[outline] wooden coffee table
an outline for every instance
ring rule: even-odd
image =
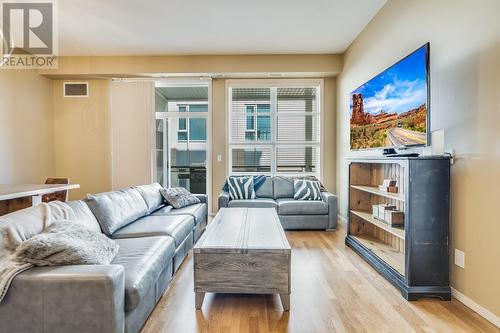
[[[194,280],[195,302],[196,309],[200,309],[206,292],[221,293],[279,294],[284,310],[288,311],[290,307],[290,283],[291,249],[274,208],[223,208],[217,214],[200,239],[194,247]]]

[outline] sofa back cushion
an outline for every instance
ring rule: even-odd
[[[288,179],[283,177],[275,176],[277,177],[273,177],[274,185],[274,199],[289,198],[293,198],[294,196],[294,187],[293,180]]]
[[[263,183],[258,186],[255,183],[255,190],[257,198],[273,198],[273,181],[272,177],[268,176],[265,176],[265,179]]]
[[[76,222],[87,227],[89,229],[96,232],[100,233],[102,232],[99,224],[96,218],[84,200],[79,200],[75,201],[71,201],[67,203],[72,209],[76,217]]]
[[[136,188],[143,198],[148,208],[148,214],[150,214],[158,209],[164,205],[164,201],[163,197],[159,191],[164,188],[158,183],[156,182],[151,184],[145,185],[136,186]]]
[[[42,232],[43,229],[47,227],[55,221],[60,220],[75,220],[76,218],[71,208],[65,203],[58,201],[54,201],[47,203],[42,203],[36,206],[20,210],[0,217],[0,253],[4,250],[14,251],[22,242]]]
[[[148,208],[144,200],[137,189],[133,188],[128,188],[120,190],[92,195],[88,195],[87,204],[97,219],[100,225],[102,230],[106,235],[111,236],[115,231],[147,214]]]

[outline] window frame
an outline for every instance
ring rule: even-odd
[[[204,140],[192,139],[190,133],[190,123],[191,119],[203,119],[203,117],[198,117],[188,116],[190,113],[190,105],[207,105],[204,103],[200,103],[194,101],[190,103],[178,103],[172,100],[172,103],[176,103],[175,107],[177,113],[182,114],[186,114],[186,117],[177,117],[177,142],[193,142],[200,143],[207,142],[207,138]],[[185,120],[185,128],[182,130],[180,124],[181,120]],[[187,139],[179,139],[179,134],[183,134],[181,133],[185,133]],[[181,106],[185,108],[185,112],[180,110]],[[194,112],[197,114],[202,112]],[[208,110],[208,103],[207,108]]]
[[[323,122],[324,112],[324,79],[280,79],[276,80],[258,79],[231,79],[226,81],[226,117],[227,139],[227,175],[250,175],[254,174],[277,175],[313,175],[323,180],[324,137]],[[239,141],[232,140],[232,130],[231,126],[233,117],[231,108],[232,102],[232,88],[271,88],[270,105],[270,112],[265,114],[271,116],[271,140],[265,140]],[[278,127],[277,120],[279,115],[301,116],[310,115],[316,119],[317,128],[316,139],[313,141],[282,141],[277,137],[278,131]],[[298,173],[282,172],[278,172],[277,160],[278,154],[278,149],[282,147],[312,147],[317,149],[316,156],[316,164],[314,172],[302,172]],[[271,147],[271,171],[262,173],[260,172],[234,172],[232,169],[232,162],[233,158],[232,153],[232,148],[251,148],[249,147],[262,148],[267,148]],[[278,88],[309,88],[311,87],[316,88],[317,98],[317,112],[277,111],[277,92]],[[256,122],[257,108],[256,106],[253,115]],[[257,139],[257,125],[254,124],[256,136]]]
[[[245,138],[248,133],[253,133],[255,139],[251,142],[267,142],[271,140],[265,139],[259,139],[259,117],[269,117],[271,123],[272,119],[270,112],[263,112],[258,110],[258,105],[269,105],[270,109],[270,103],[250,103],[245,105],[246,109],[245,114],[246,119],[245,120]],[[248,127],[248,117],[252,117],[252,127],[250,130]],[[248,107],[253,107],[253,110],[250,114],[248,111]]]

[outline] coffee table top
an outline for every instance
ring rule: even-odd
[[[246,250],[282,250],[286,252],[290,252],[290,246],[287,239],[276,212],[275,208],[223,208],[217,214],[213,220],[208,226],[205,232],[197,243],[194,248],[194,253],[207,252],[229,252],[227,251],[240,252]]]

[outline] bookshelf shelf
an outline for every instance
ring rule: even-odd
[[[391,199],[402,201],[404,202],[405,200],[404,194],[396,193],[392,193],[379,190],[376,186],[371,186],[351,185],[351,188],[353,188],[358,190],[367,192],[373,194]]]
[[[385,223],[372,217],[373,216],[369,213],[359,211],[351,210],[351,213],[359,217],[365,221],[370,223],[387,232],[399,238],[404,240],[405,236],[403,228],[400,228],[392,227]]]
[[[389,264],[401,274],[404,274],[404,267],[402,264],[404,260],[404,254],[394,249],[390,246],[380,242],[375,238],[366,235],[364,236],[355,236],[357,240],[363,244],[367,249],[371,251],[377,256]]]

